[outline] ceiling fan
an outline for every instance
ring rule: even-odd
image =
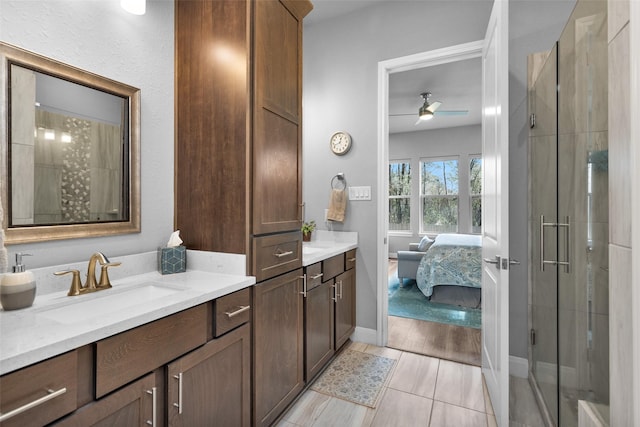
[[[432,119],[434,115],[438,115],[457,116],[464,115],[468,114],[468,110],[438,110],[442,103],[438,101],[429,102],[429,98],[432,96],[431,92],[424,92],[419,95],[425,100],[423,104],[418,110],[418,120],[416,123],[416,125],[422,122]],[[410,113],[408,114],[392,114],[389,116],[412,116],[416,113]]]

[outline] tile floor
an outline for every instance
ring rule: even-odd
[[[396,359],[397,363],[383,388],[377,407],[373,409],[335,398],[310,390],[306,391],[277,425],[281,427],[310,426],[421,426],[428,427],[457,426],[488,427],[495,426],[496,422],[488,395],[484,386],[480,367],[388,348],[369,345],[361,343],[349,343],[351,349]]]

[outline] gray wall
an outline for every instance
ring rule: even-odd
[[[482,150],[482,130],[480,125],[474,125],[452,128],[392,134],[389,137],[389,160],[411,160],[412,176],[412,202],[418,200],[419,194],[419,162],[421,158],[436,157],[457,156],[459,161],[459,190],[460,194],[459,217],[459,233],[470,233],[470,229],[462,229],[463,225],[470,226],[468,187],[469,180],[468,165],[470,155],[481,154]],[[419,208],[418,203],[412,203],[411,222],[413,233],[409,235],[396,233],[389,236],[389,254],[395,254],[399,250],[408,250],[410,242],[419,242]]]
[[[380,61],[482,39],[486,29],[492,3],[484,1],[450,1],[434,2],[395,1],[378,3],[350,14],[304,26],[303,125],[303,192],[306,205],[306,218],[320,221],[320,228],[324,228],[322,220],[328,203],[331,179],[337,172],[344,172],[349,186],[372,186],[372,201],[349,202],[345,224],[334,226],[334,230],[357,231],[359,235],[357,286],[357,326],[365,328],[376,329],[377,271],[377,246],[385,236],[377,236],[377,99],[377,65]],[[339,157],[331,154],[328,145],[329,136],[337,130],[346,130],[353,136],[353,147],[347,155]]]
[[[0,40],[141,89],[141,199],[142,206],[141,233],[111,237],[68,240],[8,247],[10,260],[17,251],[34,253],[26,262],[28,267],[46,266],[88,259],[92,252],[102,251],[109,256],[116,256],[151,251],[166,241],[173,227],[173,139],[174,18],[173,1],[148,0],[146,15],[134,16],[121,9],[118,1],[76,1],[70,0],[48,1],[2,1],[0,5]]]

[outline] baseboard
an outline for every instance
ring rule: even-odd
[[[521,378],[528,378],[528,370],[529,372],[528,363],[528,359],[514,356],[509,356],[509,374],[516,377]]]
[[[351,340],[355,342],[360,342],[368,344],[376,345],[377,339],[377,331],[374,329],[360,327],[356,327],[354,332],[351,337]]]
[[[389,259],[397,259],[397,253],[389,253],[388,256]]]

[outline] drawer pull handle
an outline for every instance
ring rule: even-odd
[[[323,273],[319,273],[319,274],[312,276],[311,279],[313,280],[323,277]]]
[[[350,262],[355,262],[356,260],[356,258],[354,257],[352,258],[348,258],[347,261]]]
[[[146,424],[153,426],[151,427],[156,427],[157,423],[157,387],[152,387],[152,389],[150,390],[146,390],[147,394],[151,394],[152,398],[152,419],[146,421]]]
[[[228,316],[230,318],[232,318],[244,312],[248,311],[251,307],[249,306],[237,306],[240,307],[236,310],[232,312],[225,312],[224,314]]]
[[[308,297],[307,296],[307,276],[305,273],[303,276],[299,276],[298,279],[302,279],[303,281],[303,288],[302,292],[299,293],[303,295],[304,298]]]
[[[336,287],[337,286],[339,282],[340,290],[338,297],[341,299],[343,299],[343,282],[341,279],[340,281],[336,283]]]
[[[38,399],[33,401],[13,410],[3,414],[0,414],[0,422],[3,422],[13,417],[22,413],[45,403],[67,392],[66,386],[56,391],[48,389],[47,392],[48,394]]]
[[[293,251],[285,251],[287,252],[282,252],[274,253],[273,255],[279,258],[281,258],[290,255],[294,254],[293,253]]]
[[[178,414],[182,414],[183,406],[183,374],[182,372],[177,375],[172,376],[178,380],[179,384],[178,395],[178,403],[173,403],[173,406],[178,408]]]
[[[337,284],[333,284],[335,285],[331,285],[334,291],[334,295],[331,299],[335,302],[337,303],[338,299],[337,290]]]

